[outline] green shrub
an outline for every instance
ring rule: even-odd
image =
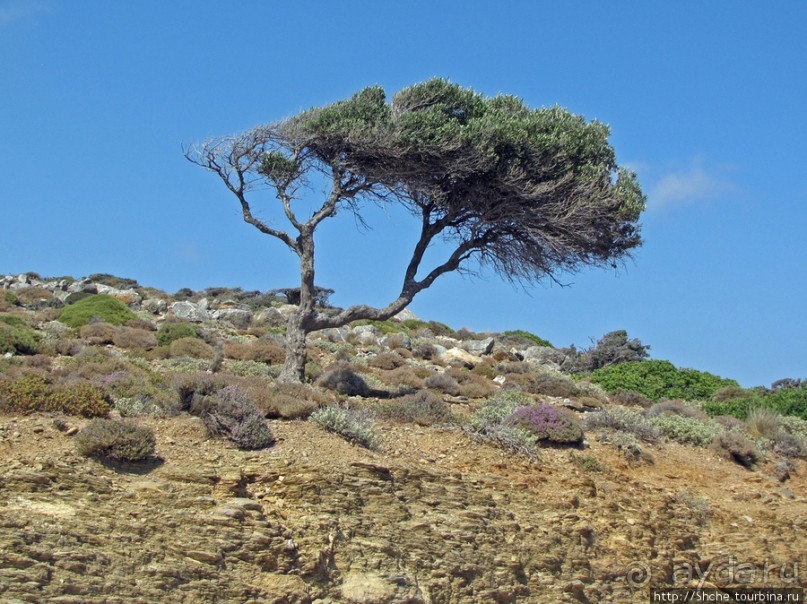
[[[36,354],[38,347],[36,337],[36,333],[30,328],[23,326],[14,326],[4,322],[0,324],[0,355],[8,353],[26,355],[31,355]]]
[[[154,453],[156,442],[153,430],[128,420],[95,419],[82,429],[75,439],[76,450],[81,456],[106,458],[123,461],[138,461],[146,459]]]
[[[0,401],[6,409],[24,414],[38,412],[59,412],[71,415],[87,417],[97,417],[107,415],[111,408],[110,400],[101,389],[86,382],[79,382],[71,385],[54,387],[39,375],[27,374],[12,380],[3,380],[0,384]]]
[[[398,400],[379,405],[377,412],[378,416],[400,422],[414,423],[423,426],[452,423],[454,418],[452,413],[442,398],[425,389],[412,395],[405,396]]]
[[[89,323],[95,318],[113,325],[122,325],[136,316],[125,304],[113,296],[105,295],[93,295],[64,308],[59,315],[59,320],[71,327],[77,328]]]
[[[554,346],[548,341],[536,335],[524,330],[512,330],[510,331],[505,331],[502,335],[512,338],[521,340],[532,345],[554,348]]]
[[[663,433],[669,439],[680,443],[704,447],[710,445],[716,437],[724,432],[723,426],[711,420],[704,420],[681,415],[669,414],[661,414],[651,418],[649,422]]]
[[[380,444],[375,431],[375,423],[371,413],[365,409],[355,409],[340,405],[330,405],[314,412],[310,417],[311,421],[319,425],[326,430],[337,434],[368,449],[374,450],[378,449]]]
[[[579,468],[587,472],[597,473],[604,472],[608,470],[607,466],[600,461],[595,455],[577,455],[573,453],[570,456],[570,461]]]
[[[0,382],[0,402],[4,408],[11,411],[25,414],[48,410],[51,386],[40,375],[27,374],[14,379],[5,379]]]
[[[722,402],[709,401],[703,404],[703,409],[710,415],[729,415],[742,419],[746,419],[751,411],[758,408],[765,408],[784,416],[795,416],[807,421],[807,381],[796,387],[784,388],[773,391],[761,389],[752,390],[750,397]]]
[[[622,363],[598,369],[590,373],[590,380],[601,385],[609,393],[631,390],[638,392],[654,401],[662,398],[692,400],[709,400],[718,389],[728,386],[738,386],[735,381],[692,369],[677,369],[670,361],[652,360],[645,360]]]
[[[13,327],[29,327],[28,322],[23,318],[19,316],[11,314],[4,313],[0,313],[0,324],[4,324]]]
[[[161,324],[156,335],[157,341],[160,346],[165,346],[170,345],[173,341],[184,338],[199,338],[199,333],[198,329],[194,324],[183,322],[170,322]]]
[[[366,320],[358,320],[351,323],[349,327],[355,327],[360,326],[371,325],[377,329],[380,333],[385,335],[395,333],[406,332],[406,328],[399,322],[391,320],[380,321]]]
[[[807,438],[807,421],[798,417],[792,416],[780,416],[780,423],[783,429],[792,434],[800,437]]]

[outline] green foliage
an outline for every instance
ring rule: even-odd
[[[105,458],[123,461],[138,461],[146,459],[155,452],[156,440],[152,429],[135,423],[129,420],[94,419],[82,429],[75,439],[76,450],[81,456]]]
[[[118,277],[110,274],[102,273],[93,274],[86,278],[88,282],[96,283],[119,289],[131,289],[139,287],[138,281],[131,279]]]
[[[524,330],[512,330],[510,331],[506,331],[502,334],[512,338],[516,338],[528,341],[532,344],[538,346],[554,348],[554,346],[548,341],[536,335]]]
[[[0,313],[0,324],[4,324],[13,327],[25,327],[29,325],[27,321],[21,317],[11,314],[4,313]]]
[[[601,368],[591,373],[589,378],[594,382],[599,384],[610,393],[632,390],[656,401],[662,398],[692,400],[708,400],[719,388],[738,385],[735,381],[692,369],[677,369],[670,361],[654,360],[645,360],[641,361],[628,362]]]
[[[596,473],[606,472],[608,468],[594,455],[579,455],[572,453],[570,456],[570,460],[574,465],[587,472]]]
[[[98,387],[85,382],[79,382],[71,385],[54,388],[49,401],[50,410],[62,412],[71,415],[86,417],[102,417],[107,415],[112,407],[109,397]]]
[[[793,416],[807,420],[807,382],[796,387],[779,389],[774,391],[760,389],[752,391],[749,397],[722,402],[710,401],[703,404],[704,411],[713,416],[728,415],[742,419],[746,419],[751,411],[757,408],[765,408],[784,416]]]
[[[380,442],[375,432],[375,423],[371,413],[365,409],[355,409],[340,405],[330,405],[315,411],[310,417],[311,421],[319,425],[326,430],[337,434],[368,449],[375,450],[379,448]]]
[[[24,324],[17,326],[12,325],[7,322],[0,322],[0,355],[7,353],[29,355],[36,354],[38,347],[36,337],[36,332],[29,328]],[[8,316],[6,318],[10,320],[17,319],[17,317]]]
[[[724,429],[720,424],[710,420],[705,420],[673,414],[663,414],[650,418],[649,423],[656,427],[669,439],[680,443],[703,447],[709,446],[717,436],[723,433]]]
[[[169,345],[174,341],[183,338],[195,338],[199,337],[199,331],[197,327],[191,323],[181,322],[170,322],[161,324],[156,334],[157,342],[160,346],[165,346]]]
[[[380,333],[386,335],[394,333],[405,333],[406,329],[404,325],[399,322],[391,320],[380,321],[366,320],[360,320],[350,323],[351,327],[370,325],[378,329]]]
[[[71,327],[76,328],[89,323],[96,318],[113,325],[123,325],[128,321],[136,318],[135,314],[121,301],[109,295],[93,295],[64,308],[60,313],[59,320]]]
[[[102,389],[85,382],[80,382],[65,386],[52,386],[43,378],[37,375],[23,375],[13,380],[3,380],[0,384],[0,401],[6,409],[24,414],[38,412],[59,412],[71,415],[86,417],[98,417],[107,415],[111,408],[110,400]]]

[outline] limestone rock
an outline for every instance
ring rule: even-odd
[[[166,312],[168,306],[165,300],[160,299],[156,298],[148,298],[143,301],[141,305],[142,310],[150,312],[153,314],[162,314]]]
[[[243,329],[249,326],[253,316],[251,311],[234,308],[224,308],[212,312],[212,317],[218,320],[225,321],[231,324],[236,328]]]
[[[171,313],[177,318],[192,322],[202,322],[210,319],[209,313],[194,303],[189,301],[182,301],[171,304],[170,309]]]
[[[461,346],[463,349],[474,355],[479,356],[489,354],[493,348],[495,343],[494,338],[490,337],[482,340],[466,340],[462,341]]]
[[[447,350],[438,357],[443,363],[460,362],[467,367],[472,368],[482,362],[481,358],[470,353],[458,347],[454,347]]]
[[[254,317],[254,322],[258,325],[267,325],[277,327],[284,325],[287,317],[276,308],[267,308],[258,312]]]

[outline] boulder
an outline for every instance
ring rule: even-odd
[[[155,298],[148,298],[142,302],[141,307],[144,310],[150,312],[154,314],[161,314],[165,313],[167,309],[167,305],[166,301],[161,299]]]
[[[224,308],[211,312],[213,318],[221,321],[225,321],[240,329],[244,329],[248,327],[253,316],[252,311],[234,308]]]
[[[258,312],[253,319],[256,324],[261,325],[267,325],[275,327],[281,326],[285,324],[286,318],[277,308],[267,308]]]
[[[461,342],[461,347],[472,354],[479,356],[489,354],[493,349],[495,342],[491,336],[482,340],[465,340]]]
[[[455,347],[447,350],[439,356],[440,361],[446,363],[459,362],[468,367],[472,368],[482,362],[481,358],[469,353],[461,348]]]
[[[210,319],[210,315],[206,310],[201,308],[195,303],[188,301],[182,301],[171,304],[170,308],[172,315],[180,319],[192,322],[202,322]]]
[[[521,353],[524,361],[536,365],[548,367],[555,369],[559,369],[565,359],[566,355],[562,352],[554,348],[541,346],[530,346]]]
[[[412,312],[412,311],[408,309],[404,309],[396,315],[395,314],[395,318],[401,321],[410,320],[422,320]]]

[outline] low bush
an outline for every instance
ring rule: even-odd
[[[425,381],[425,387],[433,389],[442,392],[451,396],[456,396],[460,394],[460,389],[459,384],[456,379],[445,373],[435,373],[427,378]]]
[[[326,430],[337,434],[350,441],[372,450],[379,449],[380,443],[375,431],[375,423],[371,412],[365,409],[355,409],[340,405],[331,405],[315,411],[310,417],[312,421]]]
[[[18,301],[18,303],[24,306],[41,307],[53,299],[53,293],[46,289],[36,286],[32,286],[15,291]]]
[[[506,424],[525,430],[535,437],[538,442],[546,442],[566,444],[576,444],[583,441],[583,431],[576,417],[567,410],[546,404],[537,404],[520,408],[515,411],[505,420]]]
[[[342,366],[336,366],[328,369],[320,376],[316,383],[320,386],[347,396],[356,396],[365,397],[369,395],[369,387],[363,377],[348,367]]]
[[[378,406],[377,413],[380,417],[400,422],[413,423],[423,426],[452,423],[454,418],[447,404],[438,396],[428,390],[424,390]]]
[[[647,442],[656,443],[662,436],[662,431],[641,414],[625,408],[615,407],[590,413],[585,416],[582,423],[585,430],[593,430],[597,429],[619,431],[629,433]]]
[[[784,416],[795,416],[807,421],[807,381],[795,387],[783,388],[775,390],[758,389],[751,391],[750,397],[721,402],[711,401],[704,403],[703,408],[710,415],[731,415],[745,420],[753,409],[765,408]]]
[[[747,468],[753,468],[756,463],[761,460],[762,456],[753,441],[746,436],[739,430],[732,430],[723,433],[718,436],[715,442],[715,448],[729,458]]]
[[[185,322],[166,322],[159,326],[156,337],[159,345],[164,346],[170,345],[173,341],[184,338],[199,338],[199,329],[193,324]]]
[[[745,422],[747,431],[753,436],[769,439],[774,439],[782,429],[782,425],[780,421],[780,415],[771,409],[764,407],[755,407],[749,411]]]
[[[93,345],[101,345],[112,344],[116,333],[116,328],[111,324],[104,322],[92,322],[82,326],[79,333],[82,339]]]
[[[27,355],[37,354],[38,344],[36,338],[36,333],[30,328],[23,326],[14,326],[4,322],[0,324],[0,355],[8,353],[14,354]]]
[[[715,438],[724,432],[723,426],[711,420],[705,420],[694,417],[674,414],[660,414],[651,418],[649,422],[658,429],[669,439],[679,443],[703,447],[709,446]]]
[[[680,400],[672,400],[664,399],[648,408],[645,412],[645,416],[651,418],[663,415],[673,415],[704,420],[707,416],[700,407],[690,404]]]
[[[78,382],[68,385],[55,387],[50,398],[48,410],[60,412],[70,415],[80,416],[89,418],[106,416],[112,408],[111,400],[102,389],[86,382]]]
[[[386,370],[392,370],[405,365],[405,360],[398,353],[392,352],[385,352],[372,357],[368,362],[368,366]]]
[[[59,320],[71,327],[77,328],[87,324],[96,318],[113,325],[122,325],[136,316],[124,303],[112,296],[106,295],[92,295],[64,308],[59,315]]]
[[[807,438],[807,421],[798,417],[792,416],[781,416],[779,420],[783,429],[789,433],[802,437]]]
[[[171,342],[169,346],[170,355],[173,357],[189,357],[199,359],[213,359],[215,354],[214,348],[202,340],[194,337],[187,337],[178,339]]]
[[[491,397],[470,416],[469,421],[470,424],[476,431],[483,432],[492,427],[503,424],[510,415],[519,408],[531,405],[534,401],[522,392],[515,390],[504,390]]]
[[[146,459],[154,453],[156,444],[154,432],[149,428],[127,420],[94,419],[78,433],[75,439],[76,450],[81,456],[112,459],[122,461],[138,461]]]
[[[59,412],[71,415],[86,417],[106,416],[112,407],[109,397],[99,388],[85,382],[80,382],[63,386],[53,386],[42,377],[35,374],[26,374],[13,379],[0,380],[0,405],[7,410],[25,414],[37,412]]]
[[[249,343],[242,343],[230,341],[224,343],[223,348],[224,355],[228,358],[246,361],[256,361],[275,365],[284,363],[285,359],[285,349],[277,343],[257,340]]]
[[[113,336],[112,340],[115,345],[122,348],[133,349],[150,350],[157,346],[157,339],[153,332],[145,329],[124,326],[117,329]]]
[[[572,453],[569,458],[572,463],[579,468],[587,472],[598,473],[607,471],[609,468],[594,455],[579,455]]]
[[[427,360],[435,359],[438,355],[438,350],[434,344],[427,342],[420,342],[413,347],[412,352],[415,357],[420,359]]]
[[[261,412],[242,390],[235,386],[226,386],[210,394],[200,395],[199,390],[195,391],[190,404],[190,413],[202,419],[211,435],[223,436],[229,439],[240,449],[251,450],[267,448],[274,444],[275,439]]]
[[[536,394],[561,398],[572,398],[578,396],[580,392],[575,382],[567,376],[559,373],[552,373],[547,371],[529,374],[525,380],[522,380],[521,386],[525,391]]]
[[[753,396],[752,392],[741,387],[732,385],[723,387],[715,391],[712,397],[712,401],[720,403],[734,400],[747,399]]]
[[[710,400],[716,391],[727,386],[739,386],[735,381],[692,369],[678,369],[671,362],[658,360],[644,360],[617,364],[595,370],[590,375],[591,380],[599,384],[609,393],[633,390],[655,401],[662,398],[692,400]]]
[[[503,335],[510,340],[514,340],[516,344],[520,343],[523,345],[529,345],[554,348],[554,346],[548,341],[530,332],[522,330],[513,330],[509,331],[505,331]]]

